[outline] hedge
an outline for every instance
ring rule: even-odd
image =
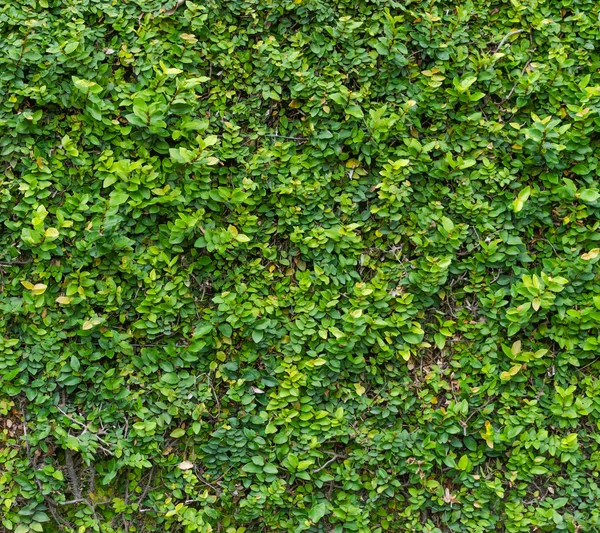
[[[600,115],[600,3],[590,0],[332,0],[147,0],[25,0],[0,4],[0,160],[3,170],[0,197],[0,521],[8,532],[193,532],[214,533],[584,532],[600,530],[600,268]]]

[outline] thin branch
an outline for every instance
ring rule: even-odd
[[[336,454],[336,455],[326,462],[323,465],[316,469],[311,472],[314,474],[319,472],[338,459],[342,457],[340,456]]]
[[[218,496],[221,492],[221,490],[210,483],[204,479],[202,475],[199,473],[197,468],[194,468],[198,480],[202,482],[205,485],[213,489],[217,494]]]
[[[147,483],[139,499],[138,500],[138,508],[141,508],[142,504],[148,493],[153,477],[154,471],[154,467],[152,467],[149,474],[149,478]]]
[[[109,449],[105,448],[104,446],[111,447],[111,444],[102,439],[97,433],[90,431],[88,425],[85,424],[77,420],[71,415],[67,413],[57,406],[57,408],[62,414],[68,418],[73,422],[77,424],[94,435],[94,437],[101,443],[105,445],[103,446],[98,445],[102,450],[111,455],[114,453]]]
[[[519,76],[519,77],[511,89],[508,95],[501,101],[500,106],[501,106],[510,99],[510,98],[514,92],[520,80],[525,72],[527,68],[530,64],[532,60],[528,60],[522,70]]]
[[[504,44],[508,38],[514,35],[524,32],[526,30],[521,29],[519,30],[513,30],[510,32],[502,39],[493,54],[497,53]]]
[[[209,387],[210,387],[214,397],[218,411],[217,415],[215,418],[218,420],[220,417],[221,411],[221,407],[218,395],[216,392],[211,379],[210,375],[208,375],[207,380]]]
[[[165,10],[165,14],[169,16],[174,14],[177,9],[185,3],[185,0],[178,0],[176,4],[170,9],[169,10]]]

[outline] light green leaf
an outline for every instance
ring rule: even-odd
[[[327,504],[322,502],[315,505],[311,508],[308,515],[310,520],[314,523],[318,523],[325,515],[329,513],[327,506]]]

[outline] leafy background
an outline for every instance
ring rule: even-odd
[[[365,532],[592,531],[599,527],[600,320],[598,163],[600,120],[599,4],[590,0],[389,1],[245,0],[186,2],[79,0],[24,0],[0,5],[0,150],[3,173],[0,195],[1,378],[0,513],[4,529],[18,533],[34,531]]]

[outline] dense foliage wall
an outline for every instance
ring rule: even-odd
[[[0,384],[0,511],[2,527],[13,532],[157,531],[244,532],[476,532],[593,531],[600,527],[599,245],[600,7],[593,0],[429,1],[221,0],[189,1],[25,0],[0,4],[0,180]]]

